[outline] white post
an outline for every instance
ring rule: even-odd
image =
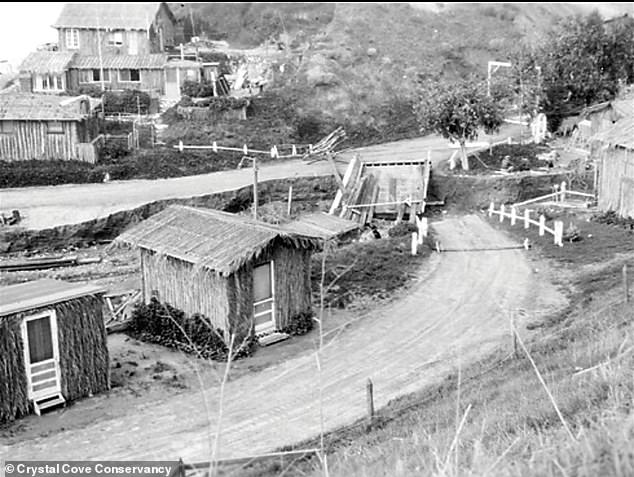
[[[515,225],[517,218],[517,212],[515,207],[511,207],[511,224],[512,226]]]
[[[439,241],[436,241],[436,250],[439,254],[441,251],[441,249]]]
[[[243,152],[245,156],[248,156],[248,148],[246,144],[243,147]]]
[[[293,143],[292,148],[291,156],[292,154],[292,156],[296,156],[297,154],[297,150],[295,145]]]
[[[503,222],[504,218],[505,210],[505,205],[503,204],[501,204],[500,209],[500,222]]]
[[[291,215],[292,205],[292,201],[293,187],[291,184],[289,187],[288,197],[287,214],[289,216]]]
[[[561,190],[560,201],[563,202],[565,201],[566,197],[566,183],[564,180],[561,184]]]
[[[507,140],[507,143],[510,145],[512,145],[512,137],[509,136]]]
[[[427,154],[427,161],[428,163],[431,162],[431,150],[428,149]]]
[[[530,209],[525,209],[524,212],[524,227],[525,229],[529,229],[530,224],[529,219],[530,221]]]
[[[555,245],[557,245],[561,247],[563,246],[563,221],[555,221],[554,224],[554,230],[555,232],[554,237],[554,241]]]
[[[494,202],[492,202],[490,203],[489,212],[489,217],[492,217],[493,213],[495,209]]]
[[[215,140],[212,144],[212,149],[214,153],[217,153],[218,151],[218,147],[216,142]]]
[[[545,220],[546,220],[544,215],[540,215],[539,220],[539,236],[544,236],[545,232]]]
[[[418,238],[416,232],[412,232],[411,251],[412,256],[418,255],[417,254]]]
[[[423,243],[423,237],[427,237],[428,231],[428,219],[425,217],[419,219],[416,215],[416,222],[418,230],[418,243],[421,244]]]
[[[523,243],[525,250],[529,250],[530,248],[530,243],[528,238],[525,238],[524,242]]]

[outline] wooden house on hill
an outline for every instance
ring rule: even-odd
[[[61,52],[55,51],[36,51],[29,54],[24,60],[19,67],[20,81],[21,91],[26,93],[30,92],[45,93],[62,93],[69,89],[69,65],[77,53],[70,51]]]
[[[58,30],[59,48],[61,52],[74,51],[86,56],[111,55],[145,55],[162,52],[175,45],[176,19],[166,3],[157,3],[79,4],[69,3],[64,6],[59,17],[53,26]]]
[[[10,421],[34,411],[38,414],[45,409],[107,390],[110,386],[109,375],[109,360],[106,331],[102,313],[103,306],[102,299],[103,289],[93,285],[84,285],[47,279],[7,286],[0,289],[2,300],[0,307],[0,423]]]
[[[239,339],[254,332],[260,334],[285,328],[297,316],[311,311],[310,260],[311,252],[320,247],[321,242],[319,238],[287,231],[278,227],[233,214],[213,210],[179,206],[171,206],[130,229],[117,238],[116,242],[139,247],[141,256],[142,289],[145,303],[153,296],[190,315],[203,314],[215,327],[225,331],[225,338],[234,333]]]
[[[0,96],[0,160],[10,161],[27,160],[83,160],[94,162],[96,157],[95,147],[92,141],[98,136],[99,120],[94,117],[90,99],[86,96],[75,98],[64,97],[42,94],[8,94]]]
[[[634,114],[618,121],[608,130],[598,134],[594,138],[592,154],[598,164],[598,181],[597,188],[599,209],[606,211],[614,211],[622,217],[634,218]]]

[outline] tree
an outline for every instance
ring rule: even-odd
[[[466,170],[470,169],[466,150],[466,142],[476,139],[481,129],[488,133],[497,131],[502,123],[502,111],[497,102],[486,95],[486,86],[480,81],[473,79],[468,79],[460,82],[428,84],[422,88],[419,101],[415,107],[417,117],[422,132],[437,132],[452,142],[456,142],[460,145],[462,168]],[[456,165],[455,161],[452,157],[450,168],[454,169]]]
[[[600,15],[596,12],[586,16],[579,16],[566,19],[557,25],[550,33],[538,52],[536,61],[542,65],[544,94],[542,101],[542,107],[549,119],[551,130],[557,128],[564,116],[578,114],[584,107],[597,102],[609,100],[615,97],[621,84],[634,82],[634,27],[632,21],[613,22],[606,24]]]

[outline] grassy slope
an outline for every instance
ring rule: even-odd
[[[539,254],[535,266],[541,268],[543,257],[555,262],[558,277],[564,276],[571,294],[569,308],[541,323],[532,323],[533,333],[521,331],[531,356],[544,378],[572,435],[566,431],[526,355],[514,356],[510,338],[507,347],[477,363],[464,364],[461,372],[448,377],[441,385],[429,387],[391,403],[380,411],[376,423],[370,426],[362,422],[326,436],[330,475],[362,475],[366,476],[401,475],[549,476],[570,475],[591,476],[634,475],[634,419],[632,413],[634,398],[634,350],[632,340],[634,329],[634,307],[623,303],[620,274],[623,261],[634,267],[633,234],[623,236],[612,226],[593,225],[595,235],[603,227],[603,237],[615,236],[612,247],[604,249],[600,241],[574,250],[574,246],[556,247],[543,240],[536,243]],[[288,469],[286,475],[322,475],[320,463],[315,458],[288,468],[288,462],[249,470],[249,475],[278,475],[282,469]],[[315,446],[316,442],[298,444],[298,448]],[[456,432],[463,417],[464,425]]]

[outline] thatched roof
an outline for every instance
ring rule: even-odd
[[[320,247],[321,241],[316,237],[290,232],[278,227],[241,216],[209,209],[203,209],[184,206],[171,206],[126,231],[116,239],[117,243],[135,246],[178,259],[208,269],[225,276],[232,274],[245,264],[256,258],[272,243],[282,243],[296,248],[315,249]]]
[[[610,145],[623,147],[629,149],[634,149],[634,116],[628,116],[630,117],[625,117],[619,120],[610,128],[595,135],[592,139],[597,140]]]
[[[70,63],[69,68],[74,69],[98,69],[103,67],[105,69],[162,69],[167,61],[167,55],[163,54],[146,54],[144,55],[103,55],[101,59],[97,56],[78,56]]]
[[[106,292],[102,287],[91,284],[83,284],[71,283],[50,279],[44,279],[23,283],[0,288],[0,294],[2,297],[2,302],[0,305],[0,317],[42,307],[69,300]]]
[[[0,120],[23,120],[40,121],[47,120],[70,121],[77,121],[83,119],[86,115],[81,113],[79,107],[71,102],[67,101],[69,97],[62,97],[54,95],[40,94],[8,94],[4,95],[0,95]]]
[[[323,239],[329,239],[340,236],[360,228],[360,224],[356,222],[320,212],[302,215],[295,221],[282,225],[281,228],[290,232],[319,237]]]
[[[19,71],[38,74],[59,74],[66,71],[76,53],[72,51],[66,51],[62,52],[54,51],[36,51],[29,54],[20,65]]]
[[[64,6],[60,15],[53,27],[58,28],[116,29],[131,30],[148,30],[163,3],[128,3],[106,4],[93,3],[87,4],[70,4]],[[172,12],[165,6],[170,16],[174,18]]]

